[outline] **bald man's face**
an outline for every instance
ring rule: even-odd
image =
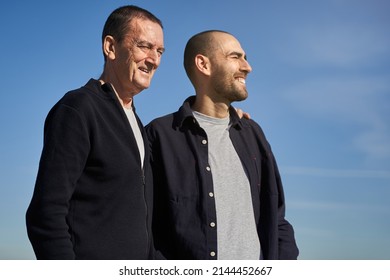
[[[213,91],[222,98],[224,98],[230,102],[246,100],[248,94],[246,86],[246,76],[253,70],[247,61],[245,52],[236,38],[229,34],[221,33],[217,33],[215,39],[216,47],[209,58],[211,63],[211,73],[210,78]]]

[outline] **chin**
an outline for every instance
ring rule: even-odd
[[[140,91],[144,90],[149,88],[150,84],[151,83],[143,83],[141,84],[137,84],[137,87],[139,90]]]
[[[242,101],[243,101],[247,99],[248,95],[248,93],[239,93],[235,96],[235,100],[233,101],[239,101],[237,102]]]

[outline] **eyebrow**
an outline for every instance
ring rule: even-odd
[[[154,44],[148,41],[144,40],[135,40],[136,44],[139,45],[146,45],[151,48],[155,46]],[[164,47],[160,48],[156,48],[163,53],[164,51],[165,53],[165,48]]]
[[[234,51],[230,53],[229,52],[228,56],[237,55],[239,57],[244,57],[245,60],[247,60],[247,56],[242,53],[243,52]]]

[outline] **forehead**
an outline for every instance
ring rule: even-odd
[[[233,36],[229,34],[221,33],[219,33],[215,35],[216,49],[222,51],[223,54],[228,54],[232,52],[235,52],[244,53],[244,51],[241,46],[238,40]]]
[[[144,40],[152,43],[159,46],[163,46],[163,31],[161,26],[157,23],[151,21],[147,19],[139,18],[135,18],[128,23],[128,27],[127,36],[137,39]]]

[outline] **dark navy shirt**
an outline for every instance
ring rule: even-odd
[[[218,223],[216,215],[212,174],[208,161],[208,145],[206,133],[199,125],[192,114],[191,105],[195,97],[191,97],[186,100],[181,108],[175,113],[153,120],[146,128],[151,147],[154,182],[154,203],[153,232],[156,248],[166,259],[218,259],[217,242],[217,231]],[[230,137],[240,159],[250,183],[254,214],[264,259],[296,259],[298,255],[293,229],[289,222],[285,220],[285,205],[283,188],[275,160],[270,147],[259,125],[252,120],[240,119],[233,108],[230,108],[231,124],[229,132]]]

